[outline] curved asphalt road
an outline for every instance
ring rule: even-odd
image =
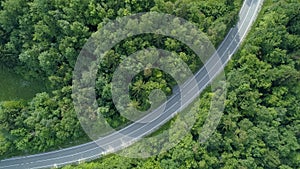
[[[204,90],[207,85],[211,82],[211,78],[215,77],[225,66],[240,45],[256,18],[262,4],[264,0],[245,0],[239,14],[239,20],[236,26],[231,29],[215,53],[195,75],[198,85],[199,86],[191,86],[192,83],[188,81],[183,84],[183,96],[188,98],[182,103],[179,92],[174,94],[166,103],[166,110],[161,114],[157,115],[156,110],[141,118],[151,122],[147,123],[133,123],[118,131],[101,138],[95,142],[91,142],[81,145],[55,151],[28,156],[7,159],[0,161],[0,169],[32,169],[56,167],[79,162],[92,160],[100,157],[105,154],[117,151],[132,144],[135,141],[149,134],[157,129],[169,120],[178,112],[183,109],[199,95],[199,92],[193,92],[200,90],[200,92]],[[129,137],[124,137],[125,134]]]

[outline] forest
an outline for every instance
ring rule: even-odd
[[[28,98],[0,100],[0,159],[49,151],[84,143],[90,140],[83,130],[77,118],[72,99],[72,75],[77,57],[88,38],[110,20],[136,13],[152,11],[171,14],[195,23],[197,27],[207,35],[215,47],[219,45],[231,27],[236,23],[239,10],[243,2],[242,0],[149,0],[127,0],[123,1],[99,0],[73,0],[69,1],[59,0],[2,0],[0,8],[0,63],[23,78],[32,81],[44,81],[46,89],[42,92],[38,91],[35,96]],[[94,161],[72,166],[67,166],[63,169],[126,168],[163,168],[225,168],[271,168],[290,169],[299,168],[300,164],[300,21],[300,0],[266,0],[258,18],[240,49],[233,57],[226,67],[227,92],[226,105],[221,121],[213,135],[204,144],[198,141],[199,133],[204,122],[205,114],[209,108],[212,95],[211,91],[206,91],[194,102],[190,111],[195,111],[198,117],[191,130],[178,145],[166,152],[146,159],[128,158],[113,154]],[[128,124],[128,120],[119,114],[112,101],[110,87],[112,75],[122,58],[144,48],[157,47],[178,53],[194,73],[202,64],[191,50],[180,42],[171,38],[153,34],[147,34],[126,39],[115,47],[105,56],[106,62],[102,63],[97,73],[104,75],[96,79],[96,87],[97,101],[100,111],[112,127],[119,128]],[[172,94],[174,80],[167,73],[154,69],[139,73],[134,79],[130,89],[132,104],[142,111],[149,108],[148,94],[155,89],[160,89],[168,95]],[[4,75],[0,81],[5,81]]]

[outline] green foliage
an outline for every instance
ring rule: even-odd
[[[298,30],[299,16],[300,3],[297,1],[279,1],[275,2],[267,1],[257,22],[241,50],[235,56],[226,68],[227,72],[228,93],[226,103],[226,108],[220,124],[212,137],[204,143],[199,143],[197,137],[206,117],[205,113],[209,108],[210,92],[205,92],[197,103],[199,113],[197,121],[192,129],[190,134],[177,146],[165,153],[146,159],[136,159],[137,164],[132,164],[127,168],[223,168],[227,169],[240,168],[273,168],[290,169],[299,167],[299,132],[300,128],[299,121],[300,114],[299,103],[300,99],[299,72],[299,49],[300,35]],[[158,5],[164,6],[166,11],[176,11],[172,2],[157,1]],[[96,169],[101,163],[111,161],[111,158],[104,158],[93,163]],[[126,158],[113,155],[114,159],[120,161],[118,168]],[[144,85],[143,81],[138,80],[134,86],[139,92],[139,86]],[[88,166],[88,164],[79,165],[78,168]],[[213,15],[214,11],[207,10]],[[184,3],[188,4],[188,1],[184,1]],[[169,40],[169,44],[173,43]]]
[[[0,157],[6,157],[17,154],[27,154],[55,149],[61,146],[69,145],[76,140],[87,137],[82,130],[73,107],[71,98],[72,80],[72,72],[79,52],[89,36],[103,26],[108,20],[140,12],[154,11],[172,14],[194,22],[197,26],[209,36],[214,45],[219,44],[228,30],[235,22],[242,1],[201,0],[197,1],[187,0],[162,0],[146,1],[129,0],[121,1],[73,0],[69,2],[62,0],[49,1],[45,0],[2,0],[0,10],[0,62],[27,78],[36,78],[47,79],[51,82],[52,91],[37,94],[30,102],[16,101],[0,102]],[[197,120],[191,131],[177,146],[165,153],[146,159],[130,159],[115,155],[111,155],[90,163],[86,163],[76,166],[68,166],[64,168],[175,168],[260,168],[277,168],[286,169],[299,167],[300,110],[299,106],[300,94],[300,31],[300,4],[298,0],[280,1],[266,0],[266,4],[255,26],[249,35],[243,47],[233,58],[227,67],[228,92],[225,111],[217,130],[206,142],[198,140],[200,132],[210,106],[210,100],[213,93],[206,91],[196,103],[192,111],[198,111]],[[171,38],[152,34],[148,34],[128,38],[109,51],[100,65],[96,82],[96,91],[99,110],[113,127],[119,127],[130,122],[125,118],[120,116],[112,102],[111,93],[111,81],[113,73],[122,59],[139,50],[151,47],[157,47],[175,52],[186,62],[192,71],[198,70],[201,63],[190,49],[178,41]],[[169,96],[172,92],[172,87],[176,84],[170,75],[156,69],[148,69],[135,76],[130,86],[131,104],[143,111],[149,107],[148,95],[154,89],[161,89]]]
[[[217,2],[217,9],[212,8],[216,3],[201,1],[197,2],[189,1],[137,1],[133,0],[119,1],[72,0],[68,2],[61,0],[52,1],[40,0],[3,0],[0,7],[0,33],[1,37],[0,46],[0,61],[27,79],[40,79],[44,81],[49,80],[51,89],[48,93],[39,93],[28,103],[18,107],[17,111],[8,106],[2,105],[1,110],[2,125],[10,127],[4,128],[0,138],[2,147],[1,154],[5,156],[11,156],[10,152],[31,153],[44,151],[57,148],[59,146],[73,142],[79,138],[86,137],[78,121],[72,104],[71,91],[73,69],[79,52],[89,36],[103,26],[108,20],[127,15],[140,12],[153,11],[164,12],[178,16],[194,22],[202,30],[207,31],[213,42],[217,44],[215,33],[225,35],[226,30],[216,29],[220,25],[226,29],[232,26],[231,19],[237,15],[239,2],[228,5],[221,1]],[[102,75],[96,81],[97,100],[99,105],[99,110],[113,127],[119,127],[130,122],[125,118],[120,116],[113,104],[111,99],[110,84],[113,72],[124,57],[144,48],[157,47],[176,52],[188,65],[194,71],[198,70],[201,65],[200,61],[190,49],[179,41],[166,37],[153,34],[130,37],[114,47],[105,57],[105,61],[100,64],[98,73]],[[169,96],[172,92],[172,87],[176,84],[170,75],[166,74],[159,70],[149,69],[136,76],[130,88],[131,92],[132,104],[138,107],[142,110],[146,110],[150,105],[148,97],[152,89],[161,89]],[[17,117],[13,119],[4,118],[8,112]],[[220,41],[222,36],[218,36]]]

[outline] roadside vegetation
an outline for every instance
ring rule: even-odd
[[[0,33],[1,37],[0,46],[0,59],[3,64],[27,79],[41,79],[49,82],[50,91],[39,93],[29,101],[10,100],[0,104],[1,137],[0,155],[4,158],[14,154],[21,155],[47,151],[70,145],[78,140],[87,138],[77,118],[73,105],[71,96],[72,92],[72,73],[78,55],[82,47],[90,36],[94,32],[108,19],[112,20],[133,13],[152,11],[162,12],[172,14],[192,21],[209,36],[214,45],[220,42],[229,28],[233,25],[242,2],[204,1],[195,2],[191,1],[163,1],[159,0],[153,1],[106,1],[108,2],[86,0],[82,1],[40,1],[18,0],[6,0],[1,2],[0,21]],[[181,43],[167,37],[146,35],[128,39],[108,53],[106,62],[101,65],[99,72],[108,72],[105,79],[97,78],[96,85],[98,102],[101,112],[112,126],[119,127],[127,123],[126,119],[121,117],[112,103],[110,91],[110,82],[113,72],[121,58],[146,47],[157,46],[164,49],[177,52],[195,72],[199,61],[194,54]],[[172,91],[172,85],[170,76],[158,70],[151,70],[148,72],[139,74],[133,83],[131,89],[133,104],[137,105],[141,110],[146,110],[149,104],[146,98],[152,89],[159,88],[170,95]]]
[[[220,43],[228,31],[235,23],[242,1],[204,0],[195,1],[191,0],[168,0],[140,1],[129,0],[121,1],[73,0],[69,2],[62,0],[51,1],[41,0],[2,0],[0,8],[0,62],[26,79],[40,79],[48,82],[51,90],[36,94],[31,100],[27,101],[9,99],[0,103],[0,158],[5,158],[16,155],[23,155],[52,150],[88,141],[88,139],[81,127],[72,104],[72,73],[78,55],[82,47],[92,33],[96,31],[109,19],[146,11],[154,11],[172,14],[186,19],[195,23],[210,39],[216,47]],[[191,110],[199,113],[196,123],[181,143],[167,152],[147,159],[132,159],[114,155],[110,155],[96,161],[75,166],[68,166],[63,168],[93,169],[98,168],[209,168],[271,168],[290,169],[299,167],[300,155],[300,123],[300,83],[300,4],[299,0],[279,1],[266,0],[262,11],[255,25],[245,41],[243,46],[226,67],[228,88],[225,112],[217,129],[207,142],[199,143],[198,136],[205,119],[205,112],[209,110],[211,93],[207,91],[201,95],[201,100],[194,102]],[[128,39],[107,54],[107,62],[102,64],[99,72],[107,72],[106,79],[99,78],[96,82],[97,101],[102,113],[113,127],[119,127],[127,123],[126,119],[121,117],[112,103],[110,91],[110,81],[113,72],[121,58],[146,47],[159,46],[164,49],[177,52],[194,72],[201,63],[195,59],[195,55],[181,43],[167,37],[145,35]],[[157,69],[138,74],[132,84],[131,91],[133,103],[143,110],[149,106],[146,99],[151,90],[159,88],[169,95],[172,93],[172,78]]]
[[[226,106],[222,119],[217,129],[207,142],[203,143],[199,143],[197,139],[197,134],[201,129],[205,115],[209,108],[207,103],[210,98],[210,93],[206,92],[202,95],[201,99],[193,104],[191,111],[195,111],[199,112],[199,118],[191,131],[180,144],[167,152],[147,159],[136,159],[128,158],[116,155],[111,155],[92,162],[81,164],[77,166],[68,166],[63,169],[76,168],[74,169],[115,168],[124,169],[128,168],[143,169],[150,169],[155,168],[159,169],[170,168],[174,169],[181,168],[222,168],[226,169],[235,168],[254,168],[263,169],[268,168],[291,169],[298,168],[300,164],[300,120],[300,109],[299,105],[300,97],[300,28],[300,1],[276,1],[266,0],[262,10],[256,22],[240,50],[232,59],[226,68],[226,72],[228,87]]]

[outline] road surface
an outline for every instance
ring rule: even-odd
[[[33,169],[58,167],[83,161],[89,161],[100,157],[108,153],[111,153],[130,145],[136,140],[149,134],[159,128],[173,117],[175,112],[176,113],[181,110],[200,95],[191,91],[198,87],[202,92],[208,84],[209,85],[212,79],[210,78],[208,74],[212,75],[214,77],[222,70],[245,38],[246,35],[256,18],[263,2],[263,0],[245,0],[239,14],[239,20],[235,27],[231,29],[215,53],[195,75],[197,80],[198,86],[188,86],[193,83],[186,82],[184,86],[186,93],[182,93],[189,99],[186,99],[186,103],[181,103],[181,94],[176,93],[166,101],[166,110],[159,117],[154,111],[141,118],[146,119],[150,123],[139,123],[137,122],[129,125],[115,133],[112,133],[95,141],[72,147],[55,151],[22,157],[18,157],[2,160],[0,162],[0,169]],[[215,60],[221,58],[221,66],[216,66]],[[122,134],[129,136],[134,139],[122,138]],[[110,152],[107,151],[109,148]]]

